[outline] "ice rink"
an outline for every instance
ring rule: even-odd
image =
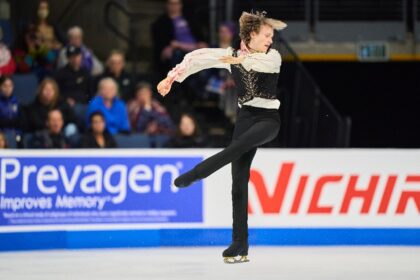
[[[420,247],[250,247],[250,262],[232,265],[223,263],[221,255],[223,248],[219,247],[204,247],[191,248],[177,247],[175,248],[75,250],[9,252],[0,253],[0,279],[8,280],[17,279],[155,279],[297,279],[353,279],[390,279],[394,280],[413,279],[420,279]]]

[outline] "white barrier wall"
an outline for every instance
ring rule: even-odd
[[[189,245],[207,245],[220,244],[228,241],[232,222],[230,164],[207,178],[186,189],[178,189],[171,183],[179,174],[188,170],[203,159],[219,151],[214,149],[142,150],[77,150],[1,151],[0,156],[0,234],[0,249],[50,248],[44,245],[29,245],[19,242],[19,248],[10,244],[35,233],[45,233],[51,240],[51,234],[66,234],[65,239],[71,239],[69,233],[77,240],[70,247]],[[250,239],[256,244],[420,244],[420,150],[366,149],[259,149],[252,166],[249,188],[249,215]],[[101,239],[96,236],[96,246],[89,243],[85,233],[100,232],[108,237],[115,230],[119,231],[121,239],[130,240],[128,231],[137,231],[132,243],[99,243]]]

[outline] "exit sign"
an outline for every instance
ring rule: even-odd
[[[389,47],[387,43],[385,42],[359,42],[357,45],[357,53],[359,61],[385,61],[389,60]]]

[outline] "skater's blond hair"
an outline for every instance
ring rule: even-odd
[[[266,12],[264,11],[261,12],[258,11],[254,12],[249,13],[244,11],[239,19],[239,23],[240,29],[239,35],[242,41],[247,45],[250,43],[251,37],[251,33],[254,32],[258,34],[262,25],[267,25],[271,26],[274,30],[281,30],[285,28],[287,24],[279,20],[274,19],[266,17]]]

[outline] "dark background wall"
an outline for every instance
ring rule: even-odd
[[[322,91],[341,113],[349,115],[352,120],[351,147],[420,147],[420,63],[416,62],[363,63],[353,62],[312,62],[305,65],[318,83]]]

